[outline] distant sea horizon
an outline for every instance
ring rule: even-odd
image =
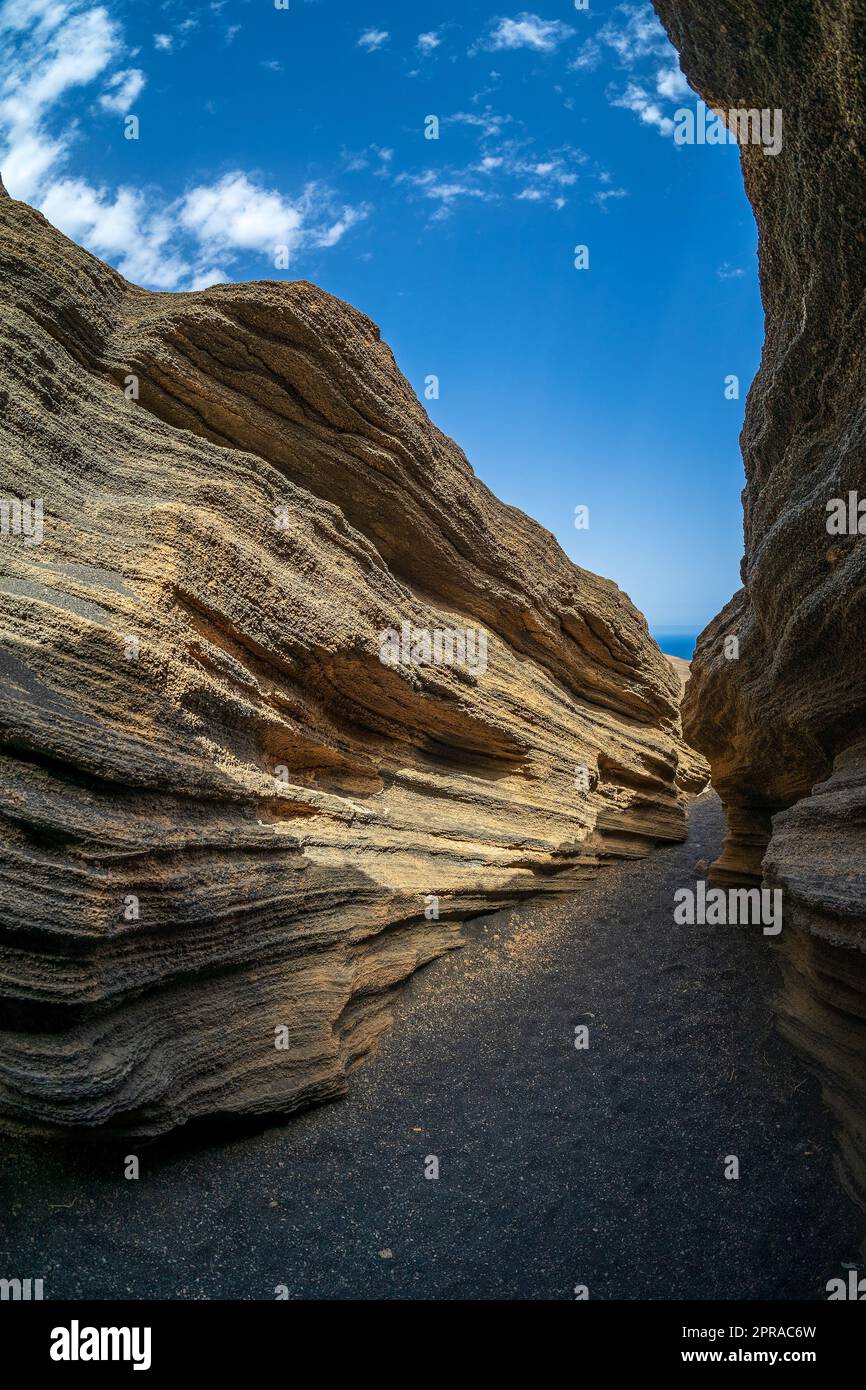
[[[700,629],[676,627],[672,628],[651,629],[651,634],[663,653],[688,660],[692,658]]]

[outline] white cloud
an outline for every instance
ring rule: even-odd
[[[633,111],[644,124],[654,127],[664,136],[671,136],[675,124],[664,108],[665,102],[678,102],[692,93],[679,67],[678,58],[651,6],[644,4],[621,4],[615,12],[615,18],[607,22],[598,32],[598,39],[614,51],[622,67],[632,70],[632,75],[623,92],[611,87],[607,93],[610,104]],[[660,67],[659,58],[665,59]]]
[[[423,33],[418,35],[417,46],[423,54],[428,54],[434,51],[441,43],[441,37],[434,31]]]
[[[479,46],[490,51],[526,48],[534,51],[547,53],[555,51],[559,45],[574,34],[574,29],[558,20],[545,20],[530,12],[522,12],[514,18],[500,18],[492,21],[488,34],[479,42]]]
[[[75,133],[74,125],[67,118],[56,135],[45,128],[46,113],[74,88],[88,84],[98,77],[122,51],[120,31],[102,7],[75,13],[73,4],[52,0],[8,0],[0,9],[0,40],[7,51],[5,64],[0,71],[0,162],[10,193],[31,202],[51,171],[63,162]]]
[[[10,74],[11,95],[7,98],[12,110],[23,116],[25,105],[31,121],[36,112],[56,101],[72,87],[87,84],[102,72],[120,49],[118,28],[101,7],[66,19],[50,37],[44,50],[38,47],[26,57],[21,81],[15,73]]]
[[[637,5],[625,4],[619,6],[616,13],[623,16],[622,21],[610,20],[599,30],[599,39],[614,50],[622,63],[629,67],[648,55],[674,52],[651,5],[646,3]]]
[[[433,215],[433,220],[440,221],[450,216],[455,205],[462,199],[486,200],[491,196],[486,190],[473,185],[470,181],[452,173],[446,176],[441,176],[428,169],[422,174],[416,175],[404,173],[397,176],[395,183],[409,185],[417,189],[423,197],[439,204],[437,210]]]
[[[387,42],[389,38],[389,32],[382,30],[370,29],[363,32],[357,42],[357,46],[364,48],[368,52],[375,51]]]
[[[677,101],[684,98],[689,98],[694,95],[679,67],[673,64],[668,67],[659,69],[656,80],[656,90],[659,96],[672,101]]]
[[[7,0],[0,10],[0,26],[9,31],[25,31],[36,25],[43,33],[58,26],[68,13],[64,6],[56,3],[52,0]]]
[[[193,291],[203,290],[213,285],[223,283],[231,283],[230,278],[218,267],[211,266],[195,274],[190,281],[188,288]]]
[[[325,248],[336,245],[347,231],[367,214],[367,208],[345,207],[334,222],[327,219],[327,196],[315,185],[307,185],[300,200],[292,202],[278,192],[255,184],[243,171],[233,171],[213,184],[196,186],[181,201],[178,213],[179,225],[196,238],[208,259],[219,259],[240,251],[256,251],[272,255],[278,246],[287,246],[291,254],[303,243]]]
[[[210,251],[232,249],[271,251],[278,245],[287,245],[291,250],[299,241],[303,219],[301,211],[277,192],[256,187],[243,172],[237,171],[226,175],[215,184],[198,186],[188,192],[182,202],[179,215],[180,224]]]
[[[14,64],[8,58],[0,87],[0,120],[6,125],[33,129],[45,108],[58,100],[71,88],[89,83],[104,70],[120,50],[118,28],[101,8],[70,16],[62,3],[55,6],[19,0],[14,4],[7,4],[0,12],[0,30],[16,32],[29,23],[35,25],[17,46]]]
[[[601,50],[597,42],[589,38],[580,47],[575,58],[569,65],[571,71],[591,71],[597,68],[601,61]]]
[[[498,136],[502,133],[503,127],[512,121],[511,116],[495,113],[489,105],[482,113],[476,113],[458,112],[446,118],[446,122],[456,123],[478,128],[486,138]]]
[[[320,229],[312,233],[311,238],[312,244],[318,247],[328,248],[337,244],[348,230],[367,215],[367,208],[358,208],[346,207],[339,218],[332,225]]]
[[[389,177],[394,158],[394,150],[390,148],[371,145],[364,150],[355,152],[343,150],[342,155],[346,162],[345,166],[346,172],[358,172],[370,168],[374,161],[378,161],[372,171],[374,177],[383,178]]]
[[[579,151],[568,148],[554,154],[542,161],[527,160],[519,156],[516,152],[510,153],[506,161],[506,166],[509,173],[516,176],[528,176],[543,183],[552,184],[562,187],[572,187],[578,180],[578,174],[569,167],[569,163],[583,164],[586,157]]]
[[[723,280],[737,279],[742,278],[745,274],[744,268],[734,267],[726,262],[716,272],[718,277]]]
[[[450,183],[437,181],[430,184],[425,191],[427,197],[438,199],[449,203],[461,197],[484,198],[483,190],[475,189],[459,183]]]
[[[110,258],[124,276],[137,282],[143,281],[159,289],[172,289],[191,270],[187,262],[168,248],[174,232],[172,217],[164,210],[152,210],[148,199],[139,191],[121,187],[113,197],[103,189],[97,191],[82,179],[64,179],[51,184],[41,201],[41,209],[46,217],[70,237],[103,258]]]
[[[166,51],[171,51],[173,44],[173,36],[163,33],[158,33],[153,35],[154,46],[157,50]]]
[[[527,183],[515,194],[516,200],[544,203],[560,211],[566,204],[566,200],[562,195],[562,190],[571,189],[577,184],[579,176],[572,166],[585,163],[586,158],[580,151],[567,147],[552,154],[543,160],[528,159],[516,148],[507,145],[502,171],[509,177]]]
[[[127,69],[117,73],[109,79],[106,89],[99,98],[100,104],[105,110],[124,115],[129,113],[132,105],[143,89],[146,81],[144,74],[140,69]]]
[[[607,211],[606,203],[612,199],[617,200],[628,196],[627,190],[620,188],[605,189],[597,190],[593,196],[593,200],[603,211]]]
[[[643,123],[656,127],[662,135],[669,136],[673,134],[674,126],[673,120],[665,114],[657,102],[650,97],[642,86],[635,82],[629,82],[624,92],[619,95],[611,97],[611,104],[631,111],[638,115]]]
[[[51,139],[37,131],[19,131],[5,147],[0,160],[4,183],[12,195],[25,201],[33,201],[47,174],[62,161],[66,150],[66,139]]]
[[[489,111],[484,117],[459,113],[444,120],[458,122],[479,129],[480,156],[465,166],[450,166],[437,172],[428,169],[416,174],[405,172],[397,176],[396,183],[408,186],[424,198],[440,204],[434,220],[441,220],[463,203],[471,201],[490,203],[506,199],[542,204],[559,210],[567,204],[563,194],[577,184],[579,177],[577,168],[587,163],[587,155],[571,146],[562,146],[540,157],[530,151],[532,142],[526,138],[505,140],[502,135],[502,118],[496,120]]]
[[[365,207],[335,207],[329,191],[311,184],[293,201],[238,170],[210,184],[203,182],[179,197],[169,198],[157,188],[99,187],[67,173],[78,130],[63,104],[71,90],[102,82],[93,94],[103,109],[125,113],[144,87],[145,73],[131,66],[111,72],[125,54],[122,32],[104,8],[87,0],[8,0],[0,6],[0,42],[10,58],[0,70],[0,165],[9,194],[35,204],[63,232],[115,266],[130,280],[160,289],[197,288],[229,279],[235,261],[246,252],[273,255],[276,246],[334,247],[369,210]],[[92,107],[80,102],[81,121]],[[388,150],[379,154],[386,167]]]

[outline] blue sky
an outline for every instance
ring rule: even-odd
[[[286,10],[267,0],[93,4],[86,0],[8,0],[0,6],[0,165],[9,193],[39,206],[56,225],[139,283],[161,289],[198,289],[220,280],[310,278],[377,321],[420,397],[430,376],[439,378],[439,399],[424,399],[433,420],[461,444],[478,474],[501,497],[543,522],[575,561],[616,580],[657,628],[702,627],[739,585],[742,468],[738,444],[746,392],[758,364],[762,330],[753,217],[743,194],[735,146],[675,146],[671,119],[676,108],[695,102],[649,5],[547,0],[528,10],[494,0],[290,0]],[[589,246],[589,270],[574,268],[574,246]],[[740,400],[725,399],[725,378],[739,376]],[[589,529],[574,528],[574,508],[589,506]],[[138,140],[125,139],[128,115],[139,118]],[[439,120],[439,139],[424,139],[428,116]]]

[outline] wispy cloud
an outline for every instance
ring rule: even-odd
[[[695,96],[678,66],[674,64],[658,71],[656,77],[656,90],[658,95],[668,100],[675,101],[689,98]]]
[[[394,180],[425,200],[438,203],[432,221],[442,221],[449,217],[463,204],[495,203],[513,200],[539,204],[558,210],[563,208],[588,166],[588,157],[579,149],[566,145],[542,153],[537,150],[531,138],[522,134],[509,114],[496,112],[489,107],[480,113],[460,111],[443,118],[443,125],[464,126],[467,136],[475,132],[478,148],[476,155],[461,164],[452,163],[437,171],[403,172]]]
[[[457,175],[452,175],[450,171],[440,174],[427,170],[420,174],[404,173],[398,174],[394,182],[410,187],[419,192],[422,197],[438,204],[431,220],[437,221],[446,219],[459,201],[467,199],[486,200],[493,196],[489,191]]]
[[[342,157],[346,161],[345,168],[347,172],[355,173],[370,169],[375,177],[385,177],[389,174],[394,157],[393,149],[372,145],[358,152],[342,151]]]
[[[0,41],[11,58],[0,72],[0,166],[10,194],[35,204],[60,230],[114,264],[128,278],[160,289],[195,288],[229,278],[240,255],[256,253],[272,256],[280,245],[292,250],[333,247],[369,211],[365,205],[350,207],[319,184],[310,183],[292,199],[240,169],[171,197],[157,188],[97,186],[67,173],[78,132],[62,104],[72,90],[94,88],[95,109],[126,114],[145,86],[145,73],[139,68],[118,66],[128,54],[121,29],[102,6],[76,0],[8,0],[0,6]]]
[[[651,5],[645,4],[621,4],[615,12],[617,17],[607,22],[601,29],[598,36],[601,41],[613,49],[622,63],[630,67],[646,56],[673,51],[665,33]]]
[[[388,31],[374,29],[370,28],[363,32],[360,36],[357,42],[357,46],[362,48],[369,52],[376,51],[386,43],[390,37]]]
[[[138,190],[123,187],[113,194],[104,188],[96,189],[84,180],[68,178],[52,182],[40,197],[39,204],[47,219],[73,239],[114,264],[129,279],[161,289],[172,289],[190,273],[191,267],[185,258],[170,249],[175,236],[174,220],[169,210],[155,208],[151,199]]]
[[[524,11],[513,18],[497,18],[491,21],[486,32],[474,47],[475,52],[479,49],[494,51],[510,49],[527,49],[542,53],[553,53],[564,42],[572,37],[576,30],[559,20],[546,20],[532,13]]]
[[[568,67],[573,71],[592,71],[598,67],[602,59],[602,51],[598,43],[592,39],[588,39],[579,48],[577,54]]]
[[[620,188],[603,188],[596,191],[593,195],[593,200],[603,211],[607,212],[607,203],[611,200],[618,200],[628,196],[627,190]]]
[[[666,103],[677,102],[690,95],[691,91],[679,67],[678,59],[650,3],[619,5],[613,18],[606,22],[598,32],[598,41],[612,51],[620,67],[629,71],[630,77],[623,89],[614,83],[608,90],[607,97],[612,106],[632,111],[643,124],[656,129],[662,136],[671,137],[675,126],[670,110],[666,110]]]
[[[327,200],[315,184],[307,185],[300,200],[289,200],[275,190],[263,188],[242,171],[233,171],[212,184],[200,185],[190,190],[179,203],[178,218],[179,224],[194,235],[210,259],[239,251],[272,253],[276,247],[285,246],[292,252],[305,243],[317,246],[334,246],[345,232],[365,215],[364,209],[343,208],[333,221],[323,218]]]
[[[494,112],[491,107],[487,105],[481,113],[460,111],[445,118],[446,123],[460,124],[478,129],[485,138],[497,137],[502,134],[504,127],[512,121],[512,116]]]
[[[673,119],[665,114],[661,106],[646,91],[639,83],[629,82],[624,92],[610,97],[611,104],[631,111],[638,115],[642,122],[658,129],[662,135],[672,135],[674,128]]]
[[[417,40],[417,48],[425,55],[432,53],[435,49],[439,47],[442,41],[438,33],[434,31],[419,34]]]
[[[144,88],[146,79],[144,73],[139,69],[132,68],[118,72],[109,79],[105,90],[99,97],[100,105],[107,111],[125,115],[130,112],[133,104]]]
[[[104,73],[123,51],[119,28],[102,7],[78,12],[48,0],[8,0],[0,9],[0,35],[7,57],[0,74],[0,137],[2,141],[2,167],[8,188],[14,195],[30,201],[52,171],[64,161],[74,137],[74,130],[67,121],[49,132],[46,119],[48,111],[74,88],[87,86]]]

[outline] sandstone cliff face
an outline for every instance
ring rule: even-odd
[[[431,424],[370,320],[307,283],[257,283],[177,295],[143,292],[55,232],[38,213],[0,196],[0,392],[4,499],[44,499],[43,539],[14,533],[14,511],[0,541],[3,691],[0,731],[0,1115],[6,1124],[49,1131],[64,1126],[153,1134],[195,1116],[283,1111],[344,1092],[347,1071],[387,1025],[389,992],[412,971],[460,942],[461,918],[532,893],[572,891],[610,855],[642,855],[657,841],[683,839],[685,793],[703,785],[705,768],[680,740],[677,680],[648,636],[644,621],[616,586],[572,565],[547,532],[488,493],[456,446]],[[485,664],[383,664],[381,634],[408,622],[414,630],[470,629],[488,642]]]
[[[713,874],[720,882],[760,878],[784,890],[783,954],[787,981],[780,1006],[784,1029],[814,1063],[841,1124],[842,1175],[850,1190],[866,1203],[866,542],[861,534],[828,535],[828,502],[866,491],[866,11],[863,0],[721,0],[711,7],[694,0],[657,0],[656,8],[679,50],[687,77],[712,107],[783,110],[784,146],[775,158],[750,145],[741,151],[745,183],[759,226],[761,287],[766,315],[766,339],[761,367],[750,394],[742,440],[746,470],[744,586],[701,636],[684,704],[685,733],[711,760],[714,783],[726,805],[729,835]],[[739,638],[739,660],[726,659],[724,638]]]

